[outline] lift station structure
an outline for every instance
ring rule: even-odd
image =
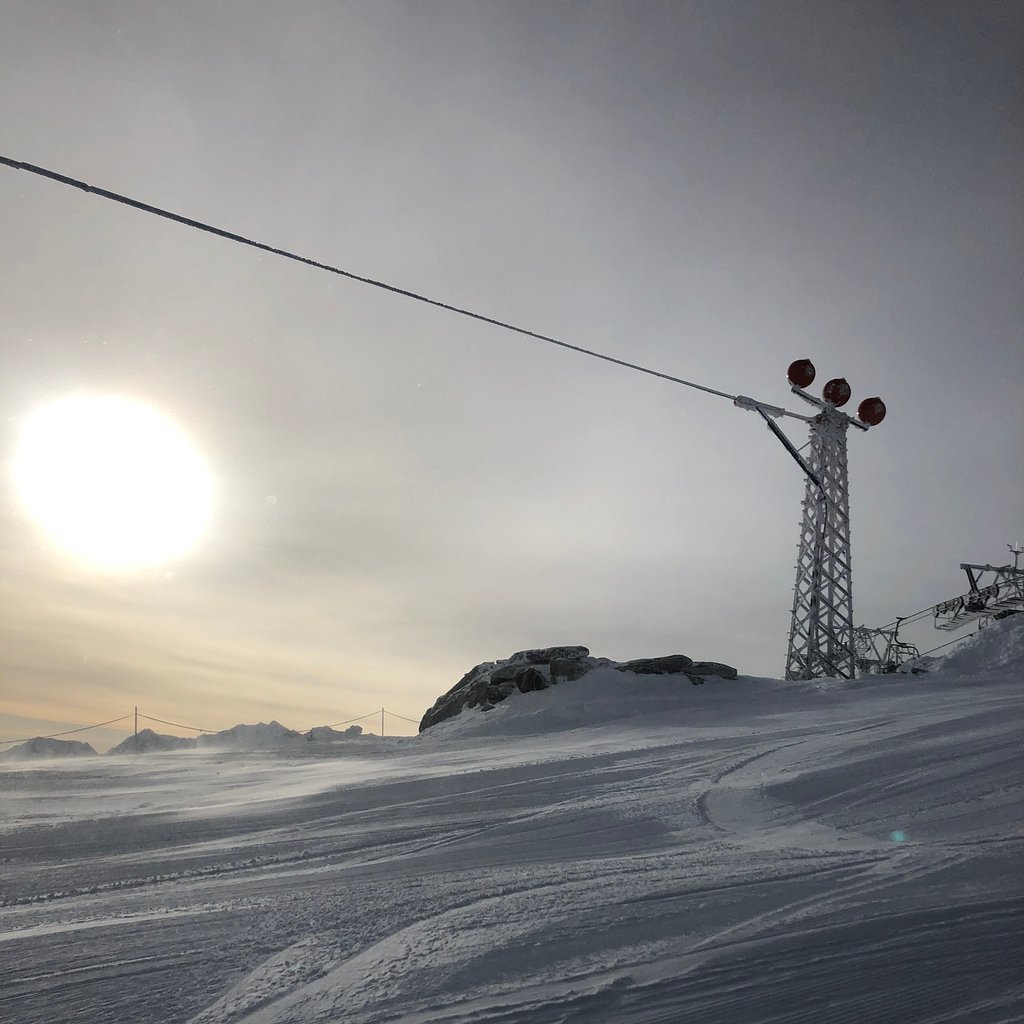
[[[1024,549],[1018,542],[1006,545],[1014,556],[1013,564],[998,565],[971,563],[961,563],[960,567],[966,574],[969,587],[966,592],[933,605],[907,616],[901,616],[886,626],[876,627],[858,626],[853,633],[857,652],[857,667],[859,674],[882,674],[901,670],[907,662],[913,662],[921,656],[917,646],[900,639],[899,630],[904,626],[931,616],[934,629],[953,633],[975,622],[980,630],[991,622],[1009,616],[1024,613],[1024,569],[1019,566],[1019,558]],[[937,650],[957,641],[948,641],[933,650]]]

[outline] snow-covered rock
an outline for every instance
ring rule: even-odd
[[[51,738],[35,737],[0,754],[0,760],[7,761],[88,756],[96,756],[97,752],[88,742],[72,741]]]

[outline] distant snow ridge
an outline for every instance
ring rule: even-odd
[[[326,726],[315,727],[304,734],[285,727],[276,721],[270,723],[240,724],[218,733],[205,735],[197,739],[157,733],[146,727],[106,751],[107,755],[145,754],[200,748],[236,751],[278,750],[307,751],[312,743],[321,744],[349,741],[359,738],[363,732],[362,726],[353,725],[341,732]],[[0,762],[82,756],[98,756],[95,748],[84,742],[38,737],[0,753]]]
[[[88,742],[70,741],[52,738],[36,737],[14,747],[0,754],[0,761],[11,761],[52,758],[61,758],[85,756],[97,756],[97,752]]]
[[[358,725],[352,725],[343,731],[339,731],[327,726],[314,727],[305,734],[307,741],[330,742],[354,739],[360,737],[363,731],[362,727]]]
[[[251,750],[284,749],[306,744],[308,741],[306,736],[294,730],[288,729],[274,719],[270,723],[240,724],[219,733],[201,736],[197,741],[198,747],[240,750]]]
[[[520,651],[503,660],[481,663],[469,671],[454,687],[438,698],[422,719],[419,728],[421,732],[460,713],[465,708],[489,711],[516,691],[529,693],[548,689],[552,685],[582,679],[594,670],[607,668],[636,675],[677,675],[696,685],[701,685],[707,676],[735,680],[738,671],[731,666],[717,662],[696,662],[682,654],[632,660],[624,663],[590,656],[589,649],[583,646],[558,646]]]
[[[948,655],[938,661],[932,670],[954,675],[972,675],[1004,673],[1014,673],[1024,676],[1024,614],[1016,614],[997,621],[967,638]]]
[[[196,739],[156,733],[152,729],[146,728],[129,737],[106,752],[111,755],[157,752],[192,748],[196,747],[197,743]]]

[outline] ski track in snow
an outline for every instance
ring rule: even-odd
[[[683,1022],[916,1022],[989,1024],[1024,1020],[1024,808],[1020,677],[1005,674],[960,685],[937,675],[833,692],[787,694],[743,680],[688,692],[678,711],[541,735],[428,734],[371,757],[304,760],[293,755],[193,753],[2,770],[0,804],[0,1019],[11,1024],[86,1022],[261,1024],[470,1024],[679,1024]]]

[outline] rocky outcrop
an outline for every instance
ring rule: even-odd
[[[505,699],[515,690],[526,693],[542,690],[555,683],[571,678],[578,678],[591,668],[588,648],[581,646],[558,646],[519,651],[506,659],[481,663],[468,672],[425,713],[419,727],[420,732],[461,712],[463,708],[479,708],[486,712]],[[551,671],[553,662],[558,671]]]
[[[632,660],[624,663],[591,657],[588,648],[581,646],[557,646],[519,651],[506,659],[481,663],[469,671],[424,714],[419,727],[421,732],[460,713],[465,707],[490,711],[517,690],[525,694],[547,689],[552,685],[579,680],[598,667],[612,667],[622,672],[640,675],[679,675],[700,686],[707,676],[736,679],[736,669],[718,662],[696,662],[682,654]]]

